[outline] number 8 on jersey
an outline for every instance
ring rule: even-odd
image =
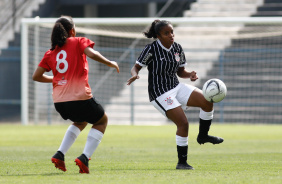
[[[56,55],[57,66],[56,64],[56,70],[60,73],[65,73],[67,71],[68,67],[68,62],[66,60],[67,55],[66,51],[62,50]],[[61,63],[65,65],[64,66],[61,70],[60,66]],[[60,60],[60,56],[62,54],[63,56]]]

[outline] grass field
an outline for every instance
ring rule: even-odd
[[[227,184],[243,183],[248,184],[268,183],[275,184],[282,184],[282,125],[246,125],[216,124],[212,126],[211,134],[220,136],[225,139],[224,143],[217,145],[206,144],[202,145],[197,144],[196,140],[198,125],[194,124],[190,125],[189,146],[189,164],[193,166],[196,170],[175,170],[177,159],[175,140],[175,126],[171,125],[163,126],[109,126],[101,143],[90,161],[90,174],[78,174],[78,168],[74,162],[75,158],[80,155],[83,149],[90,126],[83,131],[65,157],[66,161],[67,172],[63,172],[55,168],[49,159],[55,153],[60,144],[68,125],[34,126],[8,125],[0,125],[0,183],[26,183],[30,184],[47,183],[118,183],[126,184],[131,183],[177,183],[218,184],[222,183]]]

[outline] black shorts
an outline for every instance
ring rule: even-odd
[[[64,102],[54,103],[56,109],[64,120],[70,119],[71,121],[76,122],[87,122],[93,124],[95,123],[103,117],[104,113],[105,113],[103,107],[94,99],[96,98],[91,98],[91,99],[79,101],[74,101]]]

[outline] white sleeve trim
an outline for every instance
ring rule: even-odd
[[[136,61],[137,64],[143,67],[144,67],[148,66],[141,63],[138,61]]]
[[[187,63],[183,64],[178,67],[183,67],[187,65]]]

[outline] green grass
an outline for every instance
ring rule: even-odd
[[[176,127],[172,125],[166,126],[109,126],[101,143],[90,161],[90,174],[78,174],[78,168],[74,162],[75,158],[80,155],[83,149],[90,126],[83,131],[65,157],[67,172],[63,172],[55,168],[49,159],[55,153],[60,144],[68,125],[34,126],[8,125],[0,125],[0,183],[32,183],[36,184],[41,183],[120,183],[124,184],[131,183],[190,183],[204,184],[215,183],[234,184],[238,183],[253,184],[261,183],[282,184],[282,125],[250,125],[214,124],[211,129],[211,134],[220,136],[225,139],[224,143],[217,145],[206,144],[202,145],[195,143],[199,125],[194,124],[190,125],[189,146],[189,164],[193,166],[196,170],[175,170],[177,159],[175,140]]]

